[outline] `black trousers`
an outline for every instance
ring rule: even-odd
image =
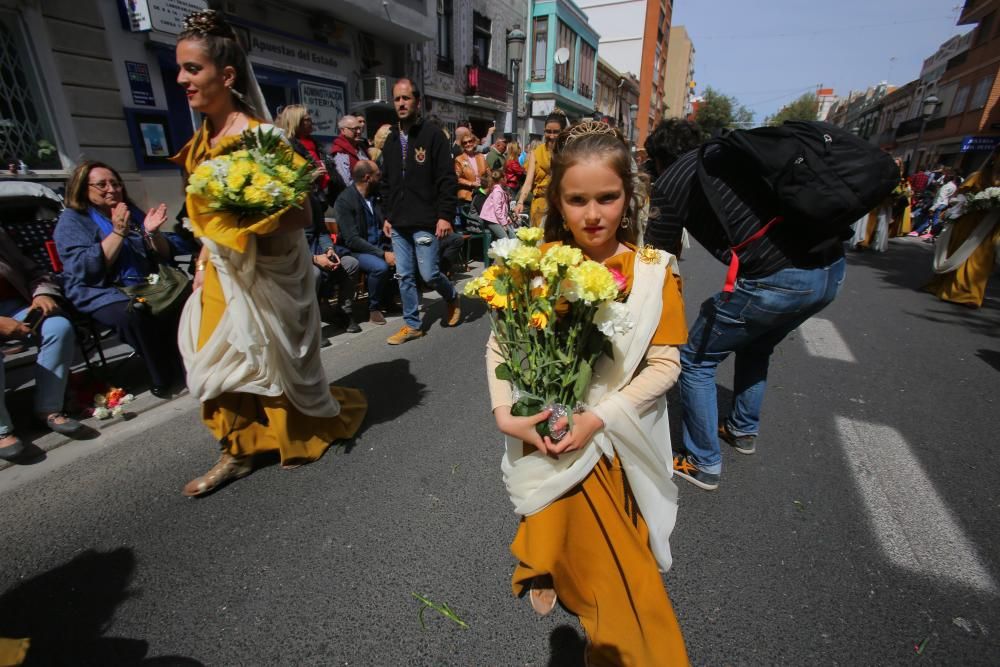
[[[138,308],[128,311],[128,302],[122,301],[104,306],[90,313],[93,318],[103,325],[113,328],[120,339],[133,348],[144,361],[153,386],[169,387],[175,382],[185,381],[185,374],[177,343],[178,325],[180,314],[180,307],[171,313],[158,316],[154,316],[146,310]]]

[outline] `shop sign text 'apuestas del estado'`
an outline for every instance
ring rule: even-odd
[[[337,69],[340,64],[336,56],[337,53],[344,52],[343,55],[349,56],[351,50],[345,45],[331,45],[329,50],[313,48],[305,44],[279,38],[273,38],[255,31],[250,34],[250,55],[309,66]]]

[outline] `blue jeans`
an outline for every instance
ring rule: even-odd
[[[937,225],[939,218],[944,209],[945,208],[935,208],[927,211],[922,216],[921,221],[912,231],[921,235],[927,231],[930,228]]]
[[[54,315],[44,319],[28,341],[39,346],[39,351],[36,362],[35,377],[34,409],[37,414],[45,415],[63,411],[65,392],[74,351],[75,335],[71,324],[65,317]],[[13,432],[13,423],[2,397],[6,388],[4,366],[0,359],[0,437],[6,436]],[[19,321],[23,321],[30,308],[20,299],[9,299],[0,302],[0,316],[11,317]]]
[[[701,470],[713,474],[721,474],[721,453],[718,436],[718,415],[716,375],[718,365],[732,353],[736,353],[732,409],[727,419],[729,430],[735,435],[757,435],[765,390],[770,356],[777,345],[793,330],[834,300],[843,282],[847,263],[841,258],[826,266],[814,269],[787,268],[760,279],[739,279],[729,301],[720,293],[704,302],[699,316],[690,330],[688,341],[681,349],[681,375],[679,381],[683,411],[683,444],[690,458]]]
[[[383,258],[373,254],[359,253],[353,256],[358,262],[362,271],[366,273],[369,297],[369,311],[383,310],[386,306],[385,302],[388,297],[387,293],[390,268]]]
[[[396,275],[399,285],[405,324],[414,329],[420,329],[419,304],[420,297],[414,273],[418,270],[423,281],[438,292],[448,302],[454,302],[459,296],[453,284],[439,271],[438,240],[434,233],[424,230],[397,230],[393,228],[391,238],[396,261]]]

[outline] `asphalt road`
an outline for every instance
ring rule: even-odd
[[[489,322],[471,307],[461,327],[444,330],[436,320],[426,338],[394,348],[383,343],[394,324],[336,337],[323,356],[331,380],[364,388],[372,403],[370,418],[357,440],[293,472],[269,466],[205,499],[189,500],[178,493],[185,482],[214,463],[215,449],[190,398],[172,401],[108,429],[96,440],[62,446],[37,465],[0,471],[0,636],[32,635],[37,665],[577,665],[581,638],[574,618],[561,610],[541,619],[509,591],[513,560],[507,549],[517,524],[499,477],[500,440],[488,411],[482,355]],[[726,451],[720,490],[706,493],[680,480],[681,510],[672,542],[676,565],[665,577],[694,664],[987,665],[1000,663],[1000,519],[997,393],[1000,364],[1000,294],[996,288],[980,312],[942,303],[916,289],[928,278],[929,247],[909,239],[893,241],[887,255],[853,255],[842,295],[816,322],[793,333],[774,356],[758,453],[750,458]],[[693,247],[682,263],[690,321],[702,300],[721,286],[724,268]],[[423,613],[414,593],[450,607],[468,629],[430,609]],[[728,361],[720,375],[720,401],[729,402],[732,366]],[[429,317],[440,319],[444,307],[431,301]]]

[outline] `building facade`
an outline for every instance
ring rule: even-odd
[[[694,45],[683,25],[670,27],[669,45],[664,76],[664,116],[668,118],[685,118],[692,113],[691,101],[694,95],[695,82]]]
[[[937,82],[937,95],[942,103],[925,125],[920,150],[913,160],[916,166],[924,167],[938,163],[953,167],[966,174],[979,168],[1000,142],[1000,82],[997,77],[1000,70],[1000,0],[966,0],[957,24],[961,26],[976,26],[970,34],[967,50],[956,49],[957,53],[948,59]]]
[[[639,82],[633,75],[620,72],[598,56],[596,92],[595,101],[595,116],[606,122],[611,126],[619,128],[626,138],[634,136],[634,125],[630,113],[630,109],[634,104],[638,109],[639,91]]]
[[[830,111],[838,99],[833,89],[820,87],[817,91],[816,95],[817,99],[817,120],[823,121],[827,120]]]
[[[662,119],[664,112],[664,80],[667,68],[668,48],[671,30],[672,0],[624,0],[613,2],[605,0],[578,0],[580,6],[590,17],[591,23],[601,29],[600,51],[603,58],[618,71],[635,74],[641,83],[637,119],[637,141],[641,145],[649,131]]]
[[[498,133],[510,132],[512,128],[511,112],[513,91],[508,53],[507,37],[511,30],[518,28],[527,32],[528,4],[526,0],[436,0],[436,29],[432,41],[410,46],[412,75],[423,86],[425,111],[451,133],[459,122],[468,122],[473,132],[482,138],[495,123]],[[522,81],[526,65],[522,63],[520,70]],[[524,87],[519,85],[519,92],[523,93]]]
[[[409,44],[434,39],[436,23],[433,0],[390,0],[379,4],[358,0],[257,0],[253,2],[190,0],[115,2],[92,0],[47,0],[43,3],[0,0],[0,150],[6,163],[24,161],[32,173],[17,175],[4,173],[3,178],[33,180],[59,188],[77,163],[86,159],[105,161],[121,172],[133,200],[142,208],[166,201],[172,217],[181,207],[183,190],[180,171],[166,159],[189,139],[200,121],[190,109],[177,81],[174,47],[183,17],[191,10],[210,6],[224,13],[244,43],[272,115],[288,104],[303,103],[311,109],[320,139],[333,139],[338,119],[345,113],[363,113],[371,129],[393,117],[388,81],[406,70]]]
[[[587,15],[571,0],[534,0],[531,9],[531,21],[526,51],[527,134],[536,138],[542,135],[545,117],[557,107],[567,113],[571,120],[592,116],[595,108],[595,93],[599,36],[590,23]]]

